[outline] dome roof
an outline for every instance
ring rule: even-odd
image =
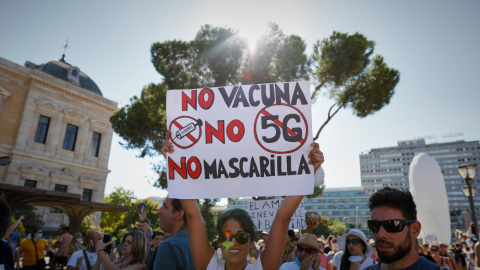
[[[99,88],[93,80],[84,73],[80,71],[78,67],[73,66],[65,61],[64,56],[59,60],[55,59],[47,61],[43,64],[39,65],[34,64],[28,61],[25,64],[26,67],[33,69],[37,69],[55,77],[60,79],[74,84],[80,87],[89,91],[97,94],[103,96]]]

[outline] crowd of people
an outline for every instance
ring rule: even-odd
[[[50,238],[44,240],[42,228],[34,228],[27,237],[23,232],[14,233],[19,221],[10,225],[10,211],[4,199],[0,195],[0,234],[3,238],[0,248],[0,268],[10,270],[20,267],[20,262],[15,254],[23,256],[22,270],[41,270],[46,268],[45,255],[53,250],[57,250],[49,265],[50,269],[84,270],[114,270],[118,269],[137,270],[186,269],[262,269],[301,270],[320,269],[324,270],[391,269],[438,269],[465,270],[480,269],[478,254],[480,247],[476,239],[467,233],[458,235],[458,242],[451,245],[444,243],[425,243],[421,246],[417,241],[422,225],[417,219],[416,206],[410,191],[386,187],[373,194],[369,201],[371,219],[366,223],[373,237],[368,239],[362,230],[352,229],[339,236],[331,235],[327,237],[312,233],[319,220],[306,219],[307,227],[306,233],[300,234],[288,229],[292,217],[304,196],[287,196],[278,209],[269,232],[257,232],[249,213],[241,209],[229,210],[219,217],[216,227],[218,239],[210,243],[207,231],[197,200],[167,198],[157,212],[162,232],[152,230],[144,212],[139,214],[138,229],[127,232],[121,237],[118,247],[100,231],[93,230],[83,235],[79,232],[72,235],[68,227],[63,227],[63,232],[55,242]],[[309,160],[316,172],[325,160],[317,144],[313,142]],[[173,146],[167,141],[161,153],[173,152]],[[16,242],[12,245],[5,240],[10,237],[16,241],[21,238],[26,238],[20,245]]]

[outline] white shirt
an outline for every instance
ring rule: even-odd
[[[281,265],[280,270],[299,270],[300,268],[300,266],[295,261],[293,262],[288,262]],[[319,270],[326,270],[325,268],[319,267]],[[313,267],[310,267],[310,270],[314,270]]]
[[[220,259],[217,252],[216,251],[214,255],[212,258],[209,263],[207,267],[207,270],[224,270],[225,268],[225,261],[221,260]],[[259,256],[255,263],[256,264],[248,264],[245,269],[246,270],[263,270],[260,258],[262,256]]]
[[[77,263],[78,259],[79,258],[84,256],[83,251],[84,250],[79,250],[81,251],[74,252],[70,258],[68,262],[67,266],[71,266],[76,268]],[[97,259],[98,258],[96,253],[91,253],[87,251],[86,252],[87,256],[91,266],[93,267]],[[77,270],[87,270],[87,265],[85,259],[86,258],[83,258],[83,262],[81,267]],[[102,265],[100,265],[100,270],[102,267]]]

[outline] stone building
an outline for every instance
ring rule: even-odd
[[[58,60],[51,60],[39,65],[27,61],[23,67],[0,57],[0,156],[9,156],[13,162],[7,166],[0,166],[0,183],[32,188],[80,195],[82,202],[103,203],[104,191],[108,172],[108,163],[113,131],[108,117],[117,109],[117,103],[104,97],[96,83],[78,68],[66,62],[64,57]],[[68,224],[68,218],[63,212],[55,208],[45,207],[37,207],[38,213],[44,216],[45,229],[57,229],[60,224]],[[100,213],[96,212],[96,223],[100,222]]]

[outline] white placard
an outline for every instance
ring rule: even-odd
[[[309,81],[265,84],[217,87],[191,90],[168,90],[167,95],[167,127],[171,130],[174,153],[167,156],[167,176],[169,196],[173,198],[189,199],[289,195],[307,195],[313,193],[313,165],[308,165],[308,155],[312,144],[310,88]]]
[[[256,227],[260,231],[270,231],[272,224],[278,208],[283,201],[283,199],[273,199],[269,200],[256,200],[247,201],[247,210],[250,216]],[[305,214],[304,205],[303,201],[302,201],[292,217],[289,225],[289,229],[306,229]]]

